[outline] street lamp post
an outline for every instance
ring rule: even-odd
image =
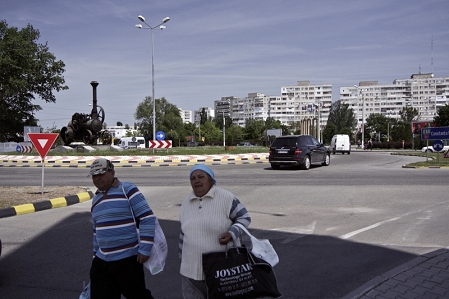
[[[362,96],[362,142],[362,149],[364,149],[364,130],[365,112],[365,102],[364,97],[362,92],[359,88],[359,86],[355,85],[353,86],[357,88],[357,100],[359,97],[359,89]]]
[[[223,115],[223,144],[224,148],[226,146],[225,135],[225,112],[224,110],[222,111]]]
[[[155,97],[154,78],[154,29],[159,27],[161,30],[166,28],[167,27],[161,26],[170,20],[170,18],[168,17],[164,18],[162,23],[159,24],[153,27],[148,24],[145,22],[145,18],[141,15],[140,16],[139,14],[138,19],[148,27],[144,27],[140,24],[135,25],[136,28],[143,29],[151,29],[152,49],[152,89],[153,111],[153,140],[156,140],[156,118],[155,101]]]

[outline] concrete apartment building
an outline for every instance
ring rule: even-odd
[[[449,77],[434,78],[433,74],[414,74],[408,79],[398,79],[394,80],[393,84],[385,85],[379,85],[377,81],[361,81],[358,86],[346,87],[340,87],[340,100],[344,103],[349,105],[355,111],[359,129],[363,122],[363,116],[366,121],[370,114],[381,114],[389,118],[400,119],[399,113],[404,107],[409,106],[416,109],[419,112],[417,121],[432,121],[437,114],[439,108],[449,103]]]
[[[208,119],[211,117],[213,118],[215,115],[215,110],[209,107],[200,107],[199,109],[194,111],[194,114],[193,119],[194,123],[198,126],[200,123],[200,115],[204,108],[204,110]]]
[[[321,126],[321,130],[325,128],[332,103],[332,84],[312,84],[308,81],[298,81],[296,85],[281,87],[281,95],[277,96],[267,96],[262,93],[249,93],[247,97],[243,98],[233,97],[235,96],[222,97],[221,100],[214,102],[214,106],[216,115],[221,115],[230,116],[234,124],[244,127],[247,119],[263,120],[264,121],[269,117],[280,121],[283,125],[300,127],[302,132],[306,133],[310,133],[311,128],[317,128],[318,122]]]
[[[193,123],[193,115],[191,110],[183,110],[182,108],[178,108],[180,113],[180,115],[182,119],[183,123]]]

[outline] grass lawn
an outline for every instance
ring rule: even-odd
[[[422,167],[449,167],[449,158],[444,158],[444,153],[432,153],[412,152],[395,152],[394,155],[404,155],[411,156],[428,157],[427,161],[413,163],[407,164],[407,166]]]

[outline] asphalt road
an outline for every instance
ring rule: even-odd
[[[252,219],[250,229],[258,238],[269,238],[280,256],[280,262],[275,268],[279,287],[285,298],[340,298],[371,279],[412,259],[418,255],[449,246],[447,235],[449,207],[447,193],[447,179],[449,169],[405,169],[402,165],[422,158],[395,156],[386,153],[354,152],[350,155],[332,155],[330,167],[314,167],[307,171],[290,168],[272,170],[268,164],[228,165],[211,166],[216,175],[218,185],[235,193],[250,212]],[[0,219],[0,237],[3,243],[3,251],[0,260],[0,298],[78,298],[83,282],[88,280],[91,257],[91,225],[88,201],[77,205],[25,215]],[[190,190],[188,175],[190,167],[148,167],[116,168],[117,177],[134,182],[143,192],[159,219],[168,239],[170,249],[168,262],[163,273],[153,276],[147,273],[147,284],[156,298],[181,298],[177,241],[179,231],[178,214],[180,203]],[[87,175],[87,169],[67,168],[45,168],[45,185],[68,185],[93,187]],[[0,185],[41,185],[41,168],[0,168]]]

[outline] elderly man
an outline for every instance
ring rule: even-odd
[[[155,217],[145,198],[136,186],[129,182],[120,182],[115,176],[114,165],[108,159],[100,158],[93,162],[90,169],[93,184],[98,188],[92,200],[92,206],[91,210],[93,223],[93,260],[90,272],[91,286],[91,298],[120,299],[122,295],[129,299],[134,298],[154,298],[145,286],[143,263],[148,260],[154,239]],[[137,232],[136,225],[140,232],[140,238]]]

